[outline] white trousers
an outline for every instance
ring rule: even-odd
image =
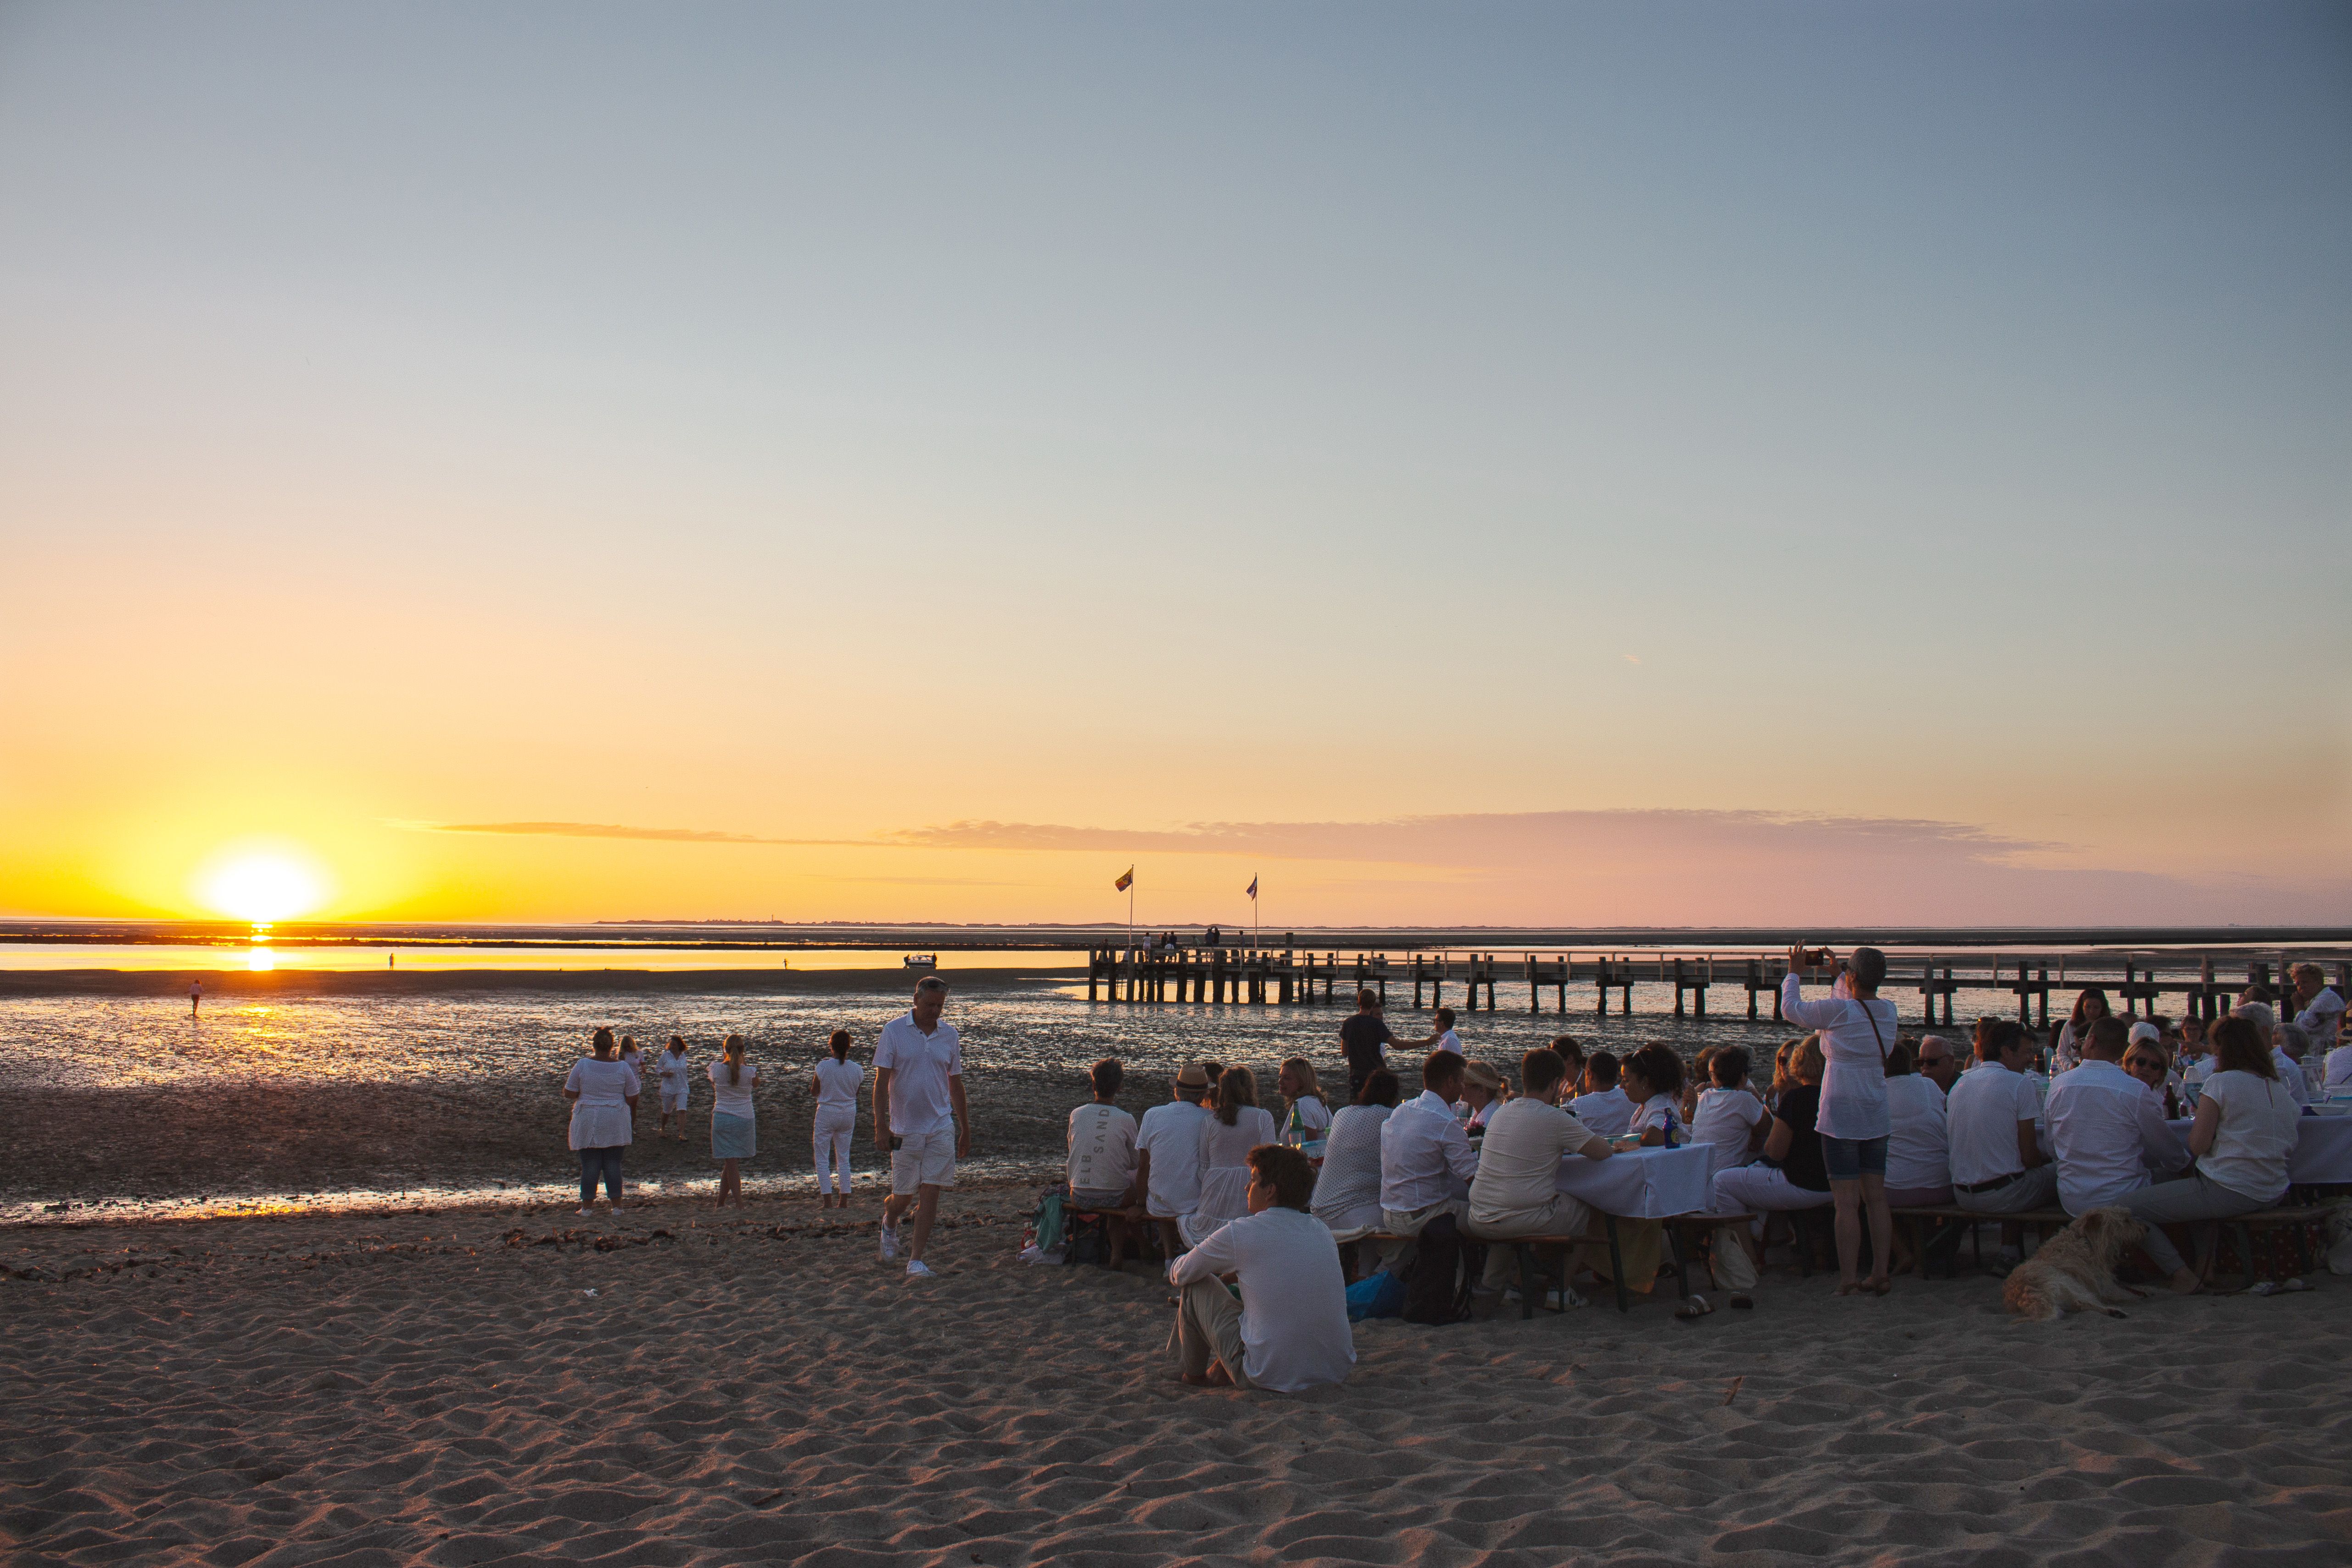
[[[1713,1177],[1714,1208],[1717,1212],[1755,1212],[1795,1210],[1830,1206],[1833,1195],[1796,1186],[1780,1168],[1750,1164],[1720,1171]],[[1756,1235],[1762,1236],[1761,1220],[1750,1227]]]
[[[821,1194],[834,1195],[836,1167],[838,1174],[838,1192],[846,1195],[851,1187],[850,1149],[856,1119],[855,1107],[824,1107],[817,1111],[814,1132],[814,1155]]]

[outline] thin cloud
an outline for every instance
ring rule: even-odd
[[[780,839],[709,830],[651,827],[563,821],[513,821],[484,823],[404,823],[429,832],[553,837],[698,843],[787,845],[824,841]]]

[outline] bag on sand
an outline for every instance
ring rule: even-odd
[[[1399,1277],[1385,1270],[1376,1270],[1348,1288],[1346,1292],[1347,1314],[1350,1322],[1399,1316],[1404,1299],[1404,1283]]]
[[[1402,1316],[1405,1322],[1425,1324],[1448,1324],[1470,1317],[1472,1245],[1465,1240],[1452,1214],[1441,1214],[1431,1219],[1417,1235],[1414,1256],[1405,1277]]]

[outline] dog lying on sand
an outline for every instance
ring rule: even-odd
[[[2090,1210],[2042,1245],[2030,1260],[2011,1270],[2003,1291],[2004,1304],[2012,1314],[2032,1321],[2055,1322],[2072,1311],[2096,1310],[2116,1318],[2126,1315],[2112,1303],[2127,1299],[2144,1299],[2147,1293],[2121,1284],[2115,1277],[2114,1265],[2139,1243],[2146,1234],[2145,1225],[2124,1208],[2111,1207]]]

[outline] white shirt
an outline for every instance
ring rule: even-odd
[[[1378,1228],[1383,1222],[1379,1201],[1381,1184],[1381,1131],[1394,1108],[1381,1105],[1344,1106],[1332,1120],[1312,1200],[1312,1212],[1333,1230]]]
[[[1136,1147],[1150,1156],[1148,1211],[1154,1218],[1174,1218],[1193,1213],[1199,1202],[1202,1169],[1200,1158],[1200,1124],[1211,1114],[1198,1103],[1175,1100],[1147,1110],[1139,1124]]]
[[[891,1019],[881,1030],[873,1063],[877,1071],[887,1068],[893,1071],[888,1108],[890,1134],[903,1138],[923,1136],[953,1121],[953,1110],[948,1082],[961,1076],[960,1038],[954,1027],[940,1019],[930,1035],[925,1035],[908,1013]]]
[[[2221,1118],[2212,1148],[2198,1160],[2200,1173],[2238,1195],[2263,1204],[2274,1203],[2287,1189],[2289,1162],[2299,1137],[2300,1109],[2282,1086],[2251,1073],[2233,1071],[2215,1073],[2205,1084],[2204,1095],[2221,1103]]]
[[[1409,1212],[1466,1196],[1468,1183],[1475,1174],[1477,1156],[1448,1103],[1433,1092],[1425,1091],[1411,1102],[1399,1105],[1381,1129],[1381,1203],[1386,1211]]]
[[[2188,1150],[2164,1119],[2161,1099],[2114,1062],[2094,1060],[2053,1080],[2044,1107],[2058,1167],[2060,1205],[2074,1216],[2120,1200],[2148,1184],[2147,1166],[2169,1173],[2188,1163]]]
[[[1309,1094],[1291,1103],[1290,1110],[1296,1113],[1303,1135],[1302,1141],[1312,1141],[1321,1136],[1331,1124],[1332,1114],[1319,1097]],[[1283,1132],[1286,1136],[1290,1131],[1289,1117],[1286,1113],[1283,1119]]]
[[[656,1056],[656,1073],[661,1082],[664,1092],[676,1096],[684,1096],[689,1092],[691,1061],[689,1054],[683,1051],[673,1052],[666,1048]]]
[[[1546,1208],[1558,1195],[1561,1159],[1582,1155],[1588,1146],[1601,1140],[1569,1112],[1528,1096],[1496,1106],[1483,1139],[1476,1173],[1470,1186],[1468,1214],[1473,1224],[1503,1222],[1514,1215]]]
[[[2330,1089],[2352,1083],[2352,1043],[2338,1047],[2327,1054],[2325,1063],[2325,1085]]]
[[[2040,1122],[2043,1110],[2035,1080],[1994,1062],[1979,1062],[1957,1079],[1945,1100],[1949,1181],[1956,1186],[1973,1186],[2022,1172],[2017,1125]]]
[[[1709,1146],[1713,1152],[1712,1170],[1719,1171],[1748,1163],[1753,1128],[1769,1114],[1760,1101],[1746,1088],[1710,1087],[1701,1091],[1694,1114],[1691,1130],[1694,1141]]]
[[[864,1082],[864,1068],[854,1061],[828,1056],[817,1061],[814,1075],[818,1086],[817,1107],[820,1111],[844,1110],[855,1113],[857,1097]]]
[[[1644,1134],[1653,1130],[1660,1131],[1664,1146],[1679,1146],[1688,1142],[1673,1098],[1658,1092],[1652,1095],[1633,1110],[1626,1128],[1627,1134]]]
[[[1570,1113],[1591,1131],[1607,1136],[1622,1134],[1628,1130],[1633,1113],[1632,1103],[1620,1086],[1612,1086],[1608,1090],[1576,1097],[1569,1106]]]
[[[2312,1103],[2314,1099],[2306,1076],[2300,1063],[2274,1047],[2273,1061],[2280,1081],[2299,1105]]]
[[[1236,1107],[1234,1123],[1228,1127],[1213,1109],[1208,1112],[1200,1130],[1200,1161],[1202,1171],[1244,1166],[1250,1149],[1276,1142],[1273,1115],[1262,1107],[1244,1105]]]
[[[626,1145],[633,1141],[633,1116],[626,1100],[640,1093],[640,1082],[635,1071],[618,1060],[600,1061],[591,1058],[575,1061],[565,1080],[564,1090],[579,1092],[579,1099],[572,1103],[568,1142],[573,1150]]]
[[[715,1113],[749,1118],[755,1115],[751,1089],[760,1076],[759,1064],[747,1059],[740,1065],[740,1082],[730,1083],[729,1064],[722,1057],[709,1063],[708,1074],[716,1090]]]
[[[1067,1133],[1067,1183],[1073,1191],[1125,1191],[1134,1176],[1137,1162],[1137,1123],[1129,1113],[1114,1105],[1094,1103],[1074,1108],[1069,1118]]]
[[[1239,1278],[1244,1370],[1254,1385],[1290,1393],[1343,1380],[1355,1361],[1343,1274],[1331,1231],[1311,1215],[1279,1206],[1228,1222],[1171,1265],[1169,1278],[1179,1288],[1234,1271]]]
[[[2336,1044],[2346,1011],[2346,999],[2330,988],[2322,987],[2312,1001],[2294,1020],[2308,1033],[2315,1051],[2326,1052]]]
[[[1948,1110],[1946,1093],[1928,1079],[1913,1072],[1885,1081],[1892,1123],[1884,1186],[1897,1190],[1940,1189],[1950,1184],[1947,1125]]]
[[[1436,1050],[1448,1051],[1458,1056],[1465,1055],[1461,1042],[1455,1030],[1448,1028],[1438,1039],[1435,1045]]]
[[[1801,1028],[1820,1032],[1825,1062],[1816,1130],[1824,1136],[1863,1141],[1890,1135],[1892,1124],[1885,1092],[1885,1055],[1895,1041],[1896,1010],[1892,1003],[1877,998],[1865,1002],[1837,994],[1815,1002],[1803,999],[1799,974],[1791,972],[1783,978],[1782,1016]]]

